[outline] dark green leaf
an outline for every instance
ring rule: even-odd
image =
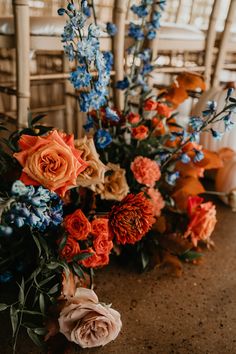
[[[64,234],[59,244],[59,250],[61,250],[65,247],[67,240],[67,236],[68,235]]]
[[[44,295],[41,293],[40,292],[39,299],[39,306],[42,313],[45,314],[45,302]]]
[[[15,307],[12,305],[10,308],[10,316],[12,328],[13,338],[14,336],[17,328],[18,322],[18,313]]]
[[[25,304],[24,303],[25,298],[24,293],[24,287],[25,289],[24,282],[24,278],[22,278],[22,283],[21,281],[20,289],[18,297],[18,299],[21,305]]]
[[[58,293],[59,288],[59,284],[55,284],[48,292],[48,294],[52,295],[56,293],[57,291]]]
[[[40,243],[37,237],[38,236],[35,236],[32,232],[32,236],[37,247],[39,252],[39,256],[40,256],[42,251]]]
[[[56,275],[53,275],[49,277],[48,278],[43,280],[40,282],[39,283],[39,287],[42,287],[43,286],[52,280],[55,276]]]
[[[27,332],[32,341],[33,341],[37,346],[42,347],[44,343],[40,340],[39,336],[30,328],[27,328]]]
[[[141,251],[141,260],[142,268],[144,271],[147,267],[149,263],[149,258],[147,253],[143,251]]]
[[[32,330],[38,335],[43,336],[47,334],[48,332],[46,328],[36,328]]]
[[[196,259],[200,258],[204,256],[203,254],[195,251],[189,250],[188,250],[179,257],[181,260],[185,260],[192,261]]]
[[[9,307],[7,304],[1,303],[0,304],[0,311],[3,311]]]
[[[31,120],[31,125],[33,126],[34,125],[39,121],[47,115],[45,114],[40,114],[42,115],[37,115],[36,117]]]
[[[93,255],[93,253],[85,252],[83,253],[81,253],[77,255],[74,257],[73,256],[73,261],[77,262],[80,261],[84,260],[88,258]]]
[[[47,268],[51,270],[55,270],[56,269],[61,265],[57,262],[52,262],[48,264],[47,263]]]
[[[77,263],[73,263],[73,269],[76,275],[80,276],[79,277],[84,279],[85,277],[84,278],[84,273],[82,269]]]

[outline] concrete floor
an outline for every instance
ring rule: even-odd
[[[97,272],[96,282],[97,290],[100,300],[108,303],[113,302],[113,307],[122,313],[123,329],[117,340],[103,348],[84,350],[77,348],[71,349],[68,354],[82,353],[87,354],[191,354],[236,354],[236,215],[222,204],[218,202],[218,222],[214,236],[216,247],[215,251],[206,251],[203,264],[196,266],[185,264],[183,277],[177,278],[167,275],[161,275],[157,269],[140,275],[117,264],[113,264],[106,268]],[[10,334],[5,315],[1,314],[0,339],[0,354],[10,354]],[[23,334],[19,341],[19,354],[42,354]]]

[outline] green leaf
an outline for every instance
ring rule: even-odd
[[[30,328],[27,328],[27,332],[32,341],[33,341],[37,346],[42,347],[44,343],[40,340],[39,336]]]
[[[48,294],[50,294],[51,295],[56,293],[57,291],[58,293],[59,288],[59,284],[55,284],[48,292]]]
[[[81,253],[77,255],[74,257],[73,256],[73,261],[77,262],[80,261],[84,260],[88,258],[93,255],[93,253],[85,252],[83,253]]]
[[[18,299],[21,305],[25,304],[24,303],[25,298],[24,293],[25,286],[24,283],[24,278],[22,278],[22,281],[20,287],[19,285],[20,289],[18,297]]]
[[[61,265],[57,262],[52,262],[48,264],[47,263],[47,268],[51,270],[55,270],[56,269]]]
[[[77,276],[84,279],[85,278],[84,273],[82,269],[77,263],[73,263],[73,269],[76,275],[79,275]]]
[[[31,125],[33,126],[34,125],[39,121],[47,115],[45,114],[40,114],[42,115],[37,115],[36,117],[31,120]]]
[[[195,251],[189,250],[187,251],[181,255],[180,256],[179,258],[182,260],[185,260],[192,261],[196,259],[198,259],[204,256],[204,254],[203,254]]]
[[[43,328],[36,328],[32,330],[38,335],[43,336],[47,334],[48,332],[46,328],[42,327]]]
[[[39,299],[39,306],[42,313],[45,314],[45,299],[43,294],[41,293],[40,292]]]
[[[41,255],[42,249],[39,241],[37,237],[38,236],[35,236],[32,232],[32,236],[37,247],[39,252],[39,257]]]
[[[42,287],[49,282],[55,277],[55,274],[51,276],[46,279],[45,279],[40,282],[39,283],[39,287]]]
[[[0,304],[0,312],[6,310],[9,306],[7,304],[1,303]]]
[[[10,311],[10,316],[12,328],[12,336],[14,337],[17,327],[18,323],[18,312],[14,306],[12,305],[11,304]]]
[[[147,267],[149,263],[149,258],[146,252],[142,251],[141,252],[141,260],[142,268],[144,271]]]
[[[67,236],[68,235],[64,234],[59,244],[59,250],[61,250],[65,247],[67,240]]]

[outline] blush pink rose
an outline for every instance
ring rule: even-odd
[[[146,192],[153,206],[153,215],[157,217],[160,216],[162,208],[163,209],[165,205],[165,204],[164,200],[160,192],[156,189],[152,188],[148,188],[147,190],[146,188]]]
[[[188,202],[188,213],[190,220],[187,230],[184,235],[185,238],[190,237],[194,246],[196,247],[199,241],[209,242],[211,234],[214,230],[217,221],[216,216],[216,210],[215,205],[211,202],[202,203],[203,199],[197,196],[192,196],[194,197],[189,197]]]
[[[61,196],[64,196],[67,190],[77,185],[76,182],[77,176],[86,169],[87,163],[80,158],[81,152],[74,148],[74,140],[72,135],[67,135],[54,130],[44,137],[36,136],[22,135],[19,141],[20,152],[14,154],[15,159],[16,158],[23,168],[22,174],[20,178],[26,185],[42,185],[46,188],[57,193]]]
[[[83,348],[89,348],[103,346],[116,339],[121,329],[122,325],[119,313],[108,305],[100,303],[97,296],[93,290],[82,288],[77,288],[74,296],[68,298],[66,305],[62,310],[58,319],[60,332],[65,335],[68,340],[77,344]]]
[[[157,163],[154,161],[148,158],[140,156],[139,156],[135,158],[135,159],[131,164],[131,169],[137,182],[141,184],[143,184],[149,187],[154,187],[155,183],[160,179],[161,175],[160,169]]]

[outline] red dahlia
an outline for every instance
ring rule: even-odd
[[[112,236],[116,239],[117,243],[122,244],[133,244],[140,240],[144,235],[148,232],[155,221],[153,214],[153,207],[150,201],[144,197],[143,192],[136,195],[132,194],[127,195],[118,205],[114,205],[109,215],[109,230]]]

